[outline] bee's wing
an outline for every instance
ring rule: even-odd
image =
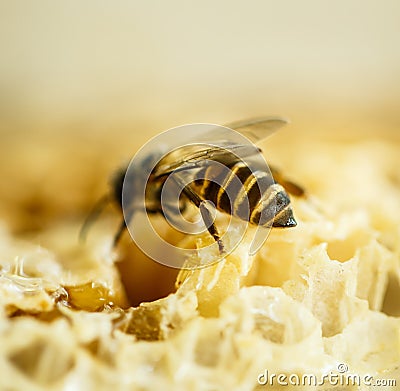
[[[218,146],[205,147],[195,146],[188,146],[180,148],[173,152],[179,154],[179,158],[175,160],[172,158],[168,158],[165,163],[161,162],[155,168],[153,175],[157,177],[168,175],[174,171],[185,171],[200,168],[207,164],[207,161],[212,160],[217,161],[223,164],[228,165],[233,163],[244,157],[251,156],[261,151],[260,150],[251,145],[239,144],[227,144],[220,147]]]
[[[245,120],[235,122],[225,125],[225,126],[238,132],[242,134],[253,142],[257,143],[261,141],[269,136],[273,133],[278,130],[285,125],[289,123],[289,120],[282,117],[269,116],[267,117],[263,117],[253,118]]]
[[[167,175],[176,170],[187,170],[197,168],[203,166],[205,160],[214,160],[226,164],[233,162],[234,156],[238,155],[242,158],[254,155],[261,151],[250,143],[246,144],[225,132],[220,129],[216,128],[205,134],[201,137],[203,143],[212,142],[216,146],[205,146],[200,144],[188,145],[179,148],[173,152],[169,158],[161,161],[152,173],[157,177]],[[261,141],[289,122],[289,121],[281,117],[268,116],[250,119],[232,123],[225,126],[225,130],[229,128],[234,130],[241,134],[254,143]],[[225,137],[229,141],[222,141]],[[219,138],[222,138],[217,142],[214,141]]]

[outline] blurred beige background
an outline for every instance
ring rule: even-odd
[[[349,138],[372,137],[399,137],[400,121],[400,2],[395,0],[377,1],[248,1],[244,2],[220,1],[187,2],[183,1],[40,1],[17,1],[0,3],[0,176],[0,218],[13,213],[12,225],[18,226],[16,216],[20,214],[31,227],[42,226],[45,214],[81,215],[106,190],[108,174],[153,135],[170,127],[192,122],[224,123],[256,115],[275,114],[288,116],[293,124],[275,136],[282,143],[290,143],[292,134],[311,139],[316,136]]]
[[[43,1],[36,2],[22,1],[3,2],[0,6],[0,52],[1,124],[2,138],[8,132],[18,130],[35,132],[39,130],[62,131],[74,129],[94,131],[97,135],[128,128],[135,142],[141,142],[165,128],[188,122],[224,122],[256,114],[281,114],[290,117],[296,129],[323,131],[397,130],[400,122],[398,103],[400,99],[400,4],[397,0],[375,1],[249,1],[245,2],[219,1],[188,2],[180,1],[157,2],[153,1]]]

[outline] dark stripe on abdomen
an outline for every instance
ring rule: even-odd
[[[234,208],[232,213],[232,206],[235,205],[236,198],[238,197],[240,193],[243,188],[243,185],[251,174],[251,171],[244,162],[238,162],[230,168],[229,175],[225,177],[225,179],[219,187],[219,192],[217,197],[217,201],[216,205],[218,210],[224,211],[229,214],[234,214],[236,216]]]

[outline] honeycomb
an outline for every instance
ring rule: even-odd
[[[255,256],[249,257],[246,238],[235,251],[222,261],[207,268],[179,272],[153,263],[144,256],[125,235],[119,247],[112,248],[116,216],[111,212],[101,219],[85,244],[78,244],[77,233],[84,218],[84,206],[75,218],[54,218],[54,206],[44,194],[33,193],[30,187],[25,188],[25,198],[15,201],[19,211],[13,220],[4,215],[0,238],[0,390],[7,390],[245,390],[279,389],[354,390],[372,389],[364,382],[347,385],[325,382],[315,385],[278,384],[278,377],[294,380],[308,374],[320,379],[330,373],[353,374],[391,383],[385,389],[400,389],[400,175],[400,144],[376,138],[349,142],[320,140],[304,140],[299,138],[287,143],[278,140],[266,156],[306,188],[308,196],[292,200],[298,225],[295,229],[272,230],[267,241]],[[38,215],[51,216],[43,227],[29,225],[32,207]],[[74,177],[57,184],[63,186],[74,187]],[[79,178],[75,188],[80,190],[89,178]],[[186,237],[182,240],[189,245],[199,238]],[[106,181],[101,174],[94,181]],[[62,194],[57,206],[62,206]]]

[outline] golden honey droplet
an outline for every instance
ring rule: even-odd
[[[84,284],[72,286],[64,286],[67,296],[66,300],[62,300],[67,305],[75,309],[84,310],[92,312],[104,310],[107,307],[113,306],[113,294],[108,288],[101,284],[90,281]]]

